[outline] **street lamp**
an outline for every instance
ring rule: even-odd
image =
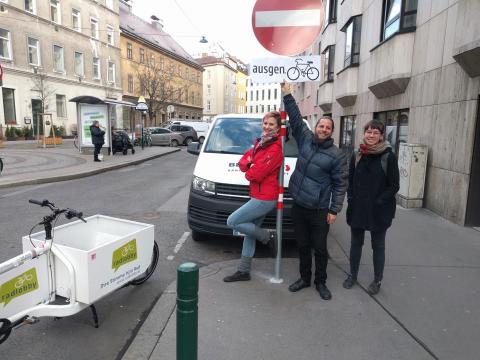
[[[148,111],[148,106],[143,96],[140,96],[137,102],[136,109],[137,110],[141,112],[142,125],[141,128],[141,141],[142,151],[144,148],[144,126],[146,114],[147,109]]]

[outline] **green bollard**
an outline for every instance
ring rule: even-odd
[[[197,360],[198,346],[198,303],[199,273],[198,266],[193,263],[184,263],[177,267],[177,307],[176,350],[176,360]]]

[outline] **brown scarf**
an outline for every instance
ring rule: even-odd
[[[382,141],[374,145],[367,145],[363,139],[363,141],[361,145],[360,143],[359,150],[356,155],[355,164],[356,165],[357,165],[363,155],[376,154],[380,154],[384,152],[387,148],[391,148],[391,146],[388,142],[384,141]]]

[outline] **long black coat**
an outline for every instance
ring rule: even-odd
[[[102,130],[98,127],[92,125],[91,127],[90,125],[90,129],[92,140],[92,144],[97,145],[103,145],[104,143],[104,139],[105,131]]]
[[[399,171],[397,158],[390,148],[384,151],[388,153],[386,174],[382,168],[381,161],[382,154],[363,156],[355,167],[355,155],[352,156],[349,168],[349,184],[347,196],[348,201],[347,216],[347,222],[352,228],[359,229],[363,229],[376,232],[384,231],[389,228],[395,215],[396,205],[395,195],[399,189]]]

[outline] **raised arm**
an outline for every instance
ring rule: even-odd
[[[293,96],[291,95],[290,90],[290,86],[286,83],[281,83],[281,86],[285,108],[289,118],[289,123],[292,130],[292,133],[299,146],[305,141],[311,141],[313,134],[308,128],[308,127],[304,122],[302,116]]]

